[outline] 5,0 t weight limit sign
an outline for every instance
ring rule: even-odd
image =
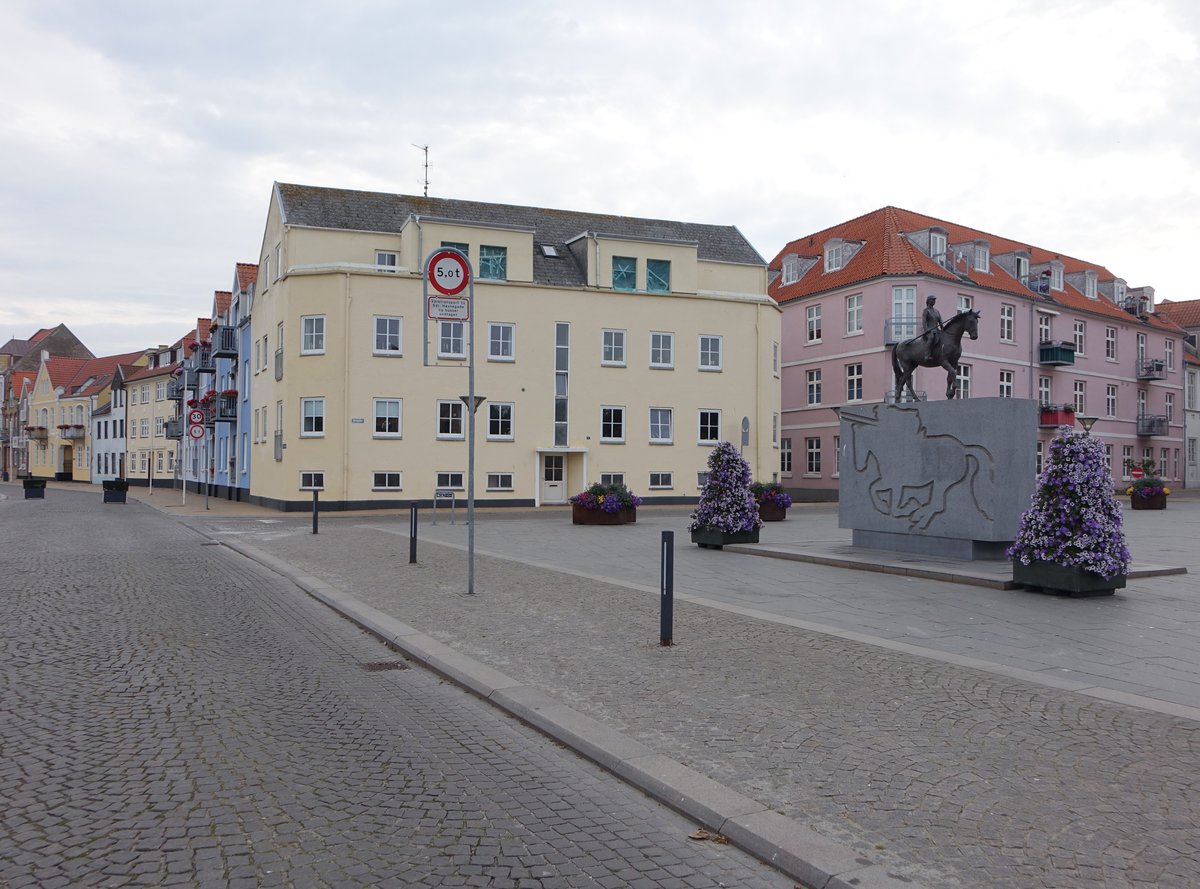
[[[426,273],[428,282],[437,291],[446,296],[456,296],[462,292],[470,282],[470,268],[468,262],[459,252],[452,250],[440,250],[432,255],[429,260]]]

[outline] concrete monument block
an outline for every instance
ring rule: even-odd
[[[1015,537],[1020,519],[1034,490],[1038,408],[1032,399],[985,398],[964,400],[847,406],[840,410],[840,466],[839,527],[852,529],[854,545],[964,559],[1001,559]]]

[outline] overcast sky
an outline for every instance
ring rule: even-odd
[[[429,195],[734,225],[769,259],[787,241],[889,204],[899,206],[1101,264],[1133,286],[1153,285],[1160,300],[1200,298],[1195,275],[1200,249],[1200,7],[1194,0],[906,2],[654,2],[481,2],[165,0],[0,0],[0,342],[64,321],[99,356],[174,341],[210,310],[213,291],[231,288],[236,261],[257,262],[272,181],[420,194],[423,156],[413,143],[430,146]]]

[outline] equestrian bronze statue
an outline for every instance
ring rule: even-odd
[[[895,401],[900,402],[905,387],[912,401],[918,399],[911,383],[916,367],[943,367],[947,372],[946,399],[953,399],[957,393],[956,379],[959,368],[959,360],[962,353],[961,340],[964,333],[972,340],[977,339],[980,313],[970,310],[959,314],[940,325],[940,333],[936,326],[918,336],[898,343],[892,347],[892,362],[895,379]]]

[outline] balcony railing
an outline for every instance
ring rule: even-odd
[[[49,432],[48,428],[43,426],[44,427],[34,427],[26,430],[30,440],[47,442]]]
[[[213,372],[215,368],[211,343],[202,343],[194,349],[190,349],[190,353],[185,362],[185,367],[197,372]]]
[[[283,376],[283,350],[278,348],[275,352],[275,364],[274,368],[276,381],[282,380]]]
[[[1138,380],[1162,380],[1166,378],[1166,364],[1165,359],[1156,359],[1143,359],[1138,361],[1137,368],[1137,376]]]
[[[1136,434],[1139,436],[1164,436],[1168,434],[1168,418],[1164,415],[1142,415],[1137,417],[1136,426]]]
[[[1067,404],[1058,405],[1054,404],[1042,404],[1039,410],[1039,427],[1057,427],[1065,425],[1075,426],[1075,409],[1073,405]]]
[[[166,419],[164,426],[164,434],[166,438],[180,440],[183,435],[183,420],[179,418]]]
[[[282,430],[274,432],[274,459],[281,462],[283,459],[283,453],[284,447]]]
[[[84,440],[86,429],[81,426],[69,426],[65,428],[60,427],[58,430],[61,438],[69,440]]]
[[[1046,341],[1039,343],[1039,364],[1044,365],[1056,366],[1067,365],[1074,365],[1076,349],[1075,343]]]
[[[237,419],[237,395],[221,395],[217,397],[214,406],[214,418],[216,422],[231,423],[235,423]]]
[[[213,342],[213,349],[212,353],[214,358],[236,358],[238,354],[238,332],[236,327],[230,326],[218,326],[212,330]]]
[[[918,320],[914,317],[898,317],[885,320],[884,325],[885,344],[894,344],[915,337],[917,333]]]

